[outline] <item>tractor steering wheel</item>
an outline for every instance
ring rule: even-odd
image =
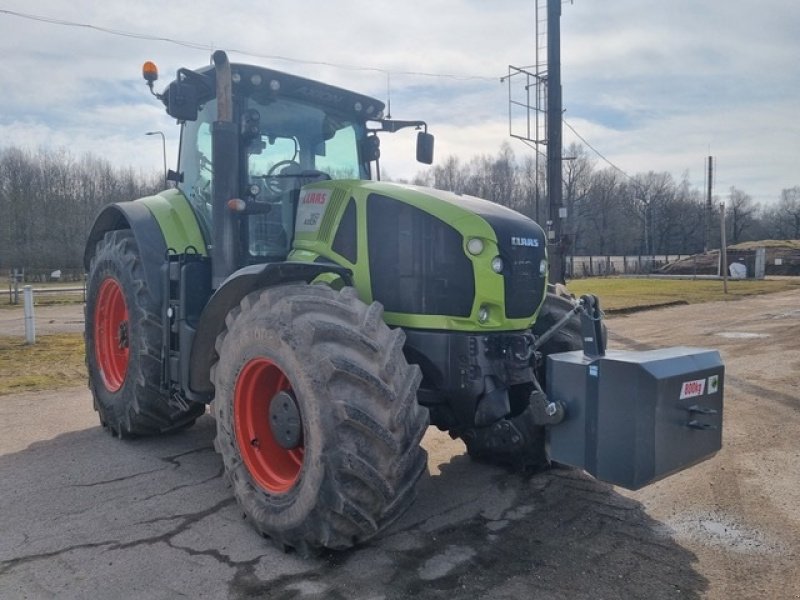
[[[300,175],[302,168],[300,164],[294,160],[287,159],[279,161],[272,166],[263,177],[265,181],[265,187],[268,194],[273,197],[277,197],[284,193],[289,189],[286,180],[291,177],[296,177]],[[296,173],[283,174],[287,169],[296,170]],[[281,172],[277,173],[280,168]]]

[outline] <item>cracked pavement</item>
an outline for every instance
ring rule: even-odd
[[[703,307],[678,307],[609,320],[613,346],[690,344],[720,347],[728,366],[725,447],[717,457],[638,492],[623,492],[574,470],[558,469],[532,477],[473,462],[463,455],[463,445],[432,429],[426,437],[430,473],[421,479],[417,501],[406,514],[377,540],[350,551],[307,560],[278,550],[253,531],[240,512],[222,475],[222,461],[213,449],[214,421],[207,414],[185,432],[154,438],[120,442],[99,428],[88,391],[82,389],[0,396],[0,598],[145,598],[395,599],[412,598],[716,598],[793,597],[800,575],[796,559],[800,536],[798,448],[787,433],[798,429],[797,377],[775,369],[776,364],[800,365],[796,343],[800,314],[772,318],[775,302],[760,298]],[[754,357],[752,339],[714,338],[715,323],[726,329],[767,332]],[[780,302],[796,305],[800,293],[777,295]],[[744,324],[741,314],[754,315]]]
[[[462,455],[461,445],[432,430],[424,442],[431,453],[431,474],[423,477],[415,506],[381,537],[365,547],[308,560],[278,550],[253,531],[241,515],[222,476],[220,459],[213,450],[214,422],[207,414],[186,432],[156,438],[127,441],[115,440],[95,424],[89,393],[80,389],[58,392],[0,398],[0,411],[21,402],[31,407],[30,411],[15,411],[17,429],[29,432],[31,444],[5,450],[0,458],[2,510],[0,524],[0,598],[365,598],[515,598],[534,587],[545,597],[590,597],[598,579],[630,589],[652,590],[652,565],[670,580],[665,589],[679,589],[690,597],[704,587],[706,581],[692,570],[693,554],[661,535],[641,505],[575,471],[562,470],[532,477],[474,463]],[[38,421],[69,413],[76,427],[47,439],[34,440]],[[620,553],[632,558],[622,573],[616,566]],[[564,581],[564,573],[578,570],[583,576]],[[653,557],[649,563],[633,556]]]

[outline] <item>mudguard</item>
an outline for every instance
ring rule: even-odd
[[[84,253],[84,268],[89,271],[90,263],[97,244],[107,232],[122,229],[130,229],[136,241],[142,262],[146,283],[151,293],[160,303],[162,299],[163,277],[162,268],[165,263],[167,248],[160,226],[146,205],[138,202],[127,202],[108,205],[98,215],[89,233]]]
[[[181,192],[176,189],[169,189],[155,195],[130,202],[115,203],[104,207],[95,220],[88,237],[84,254],[84,267],[88,270],[96,245],[108,231],[123,229],[132,229],[142,260],[146,283],[155,297],[161,302],[167,250],[180,254],[190,249],[202,255],[206,255],[206,245],[196,217],[190,205]]]
[[[201,313],[191,350],[189,387],[193,393],[205,395],[212,394],[214,389],[210,379],[210,368],[216,360],[215,346],[216,338],[223,331],[226,316],[230,310],[237,306],[246,295],[261,288],[292,282],[312,282],[321,275],[333,273],[341,277],[346,285],[353,285],[352,273],[349,269],[328,263],[284,262],[253,265],[240,269],[229,276],[215,292]]]

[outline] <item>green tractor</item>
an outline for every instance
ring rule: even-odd
[[[85,336],[89,383],[102,426],[121,438],[164,433],[188,427],[211,405],[217,426],[216,446],[238,502],[255,527],[281,546],[308,553],[320,548],[344,549],[373,537],[411,505],[417,480],[426,468],[426,454],[419,444],[430,423],[464,441],[471,456],[536,468],[552,459],[576,465],[605,480],[635,488],[715,453],[720,443],[723,368],[716,352],[687,350],[607,355],[599,307],[592,296],[576,302],[549,291],[545,232],[533,221],[497,204],[448,192],[378,181],[379,134],[417,128],[417,160],[432,163],[433,139],[424,122],[385,119],[381,101],[322,83],[254,66],[229,63],[224,52],[215,52],[212,66],[182,70],[160,95],[154,92],[155,66],[145,63],[147,85],[182,127],[178,170],[168,173],[175,186],[152,197],[105,206],[90,231],[85,254],[88,282]],[[703,393],[675,391],[681,386],[703,380]],[[676,427],[677,442],[663,431]]]

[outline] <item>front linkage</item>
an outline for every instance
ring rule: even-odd
[[[490,389],[478,404],[475,416],[475,427],[469,427],[461,433],[471,455],[511,463],[519,467],[536,469],[545,466],[548,461],[544,451],[544,427],[561,424],[565,416],[565,408],[561,402],[549,399],[536,375],[543,379],[546,357],[541,351],[552,338],[566,327],[576,327],[576,315],[579,319],[584,356],[596,357],[605,355],[606,339],[598,297],[585,294],[551,327],[537,338],[529,333],[486,340],[485,354],[490,362],[503,361],[502,369],[509,373],[517,373],[517,379],[526,379],[524,384],[514,386],[515,381],[509,381],[511,403],[500,402],[502,388]],[[514,411],[515,400],[522,410]],[[521,375],[521,371],[527,371],[527,378]],[[495,363],[495,373],[499,370]]]

